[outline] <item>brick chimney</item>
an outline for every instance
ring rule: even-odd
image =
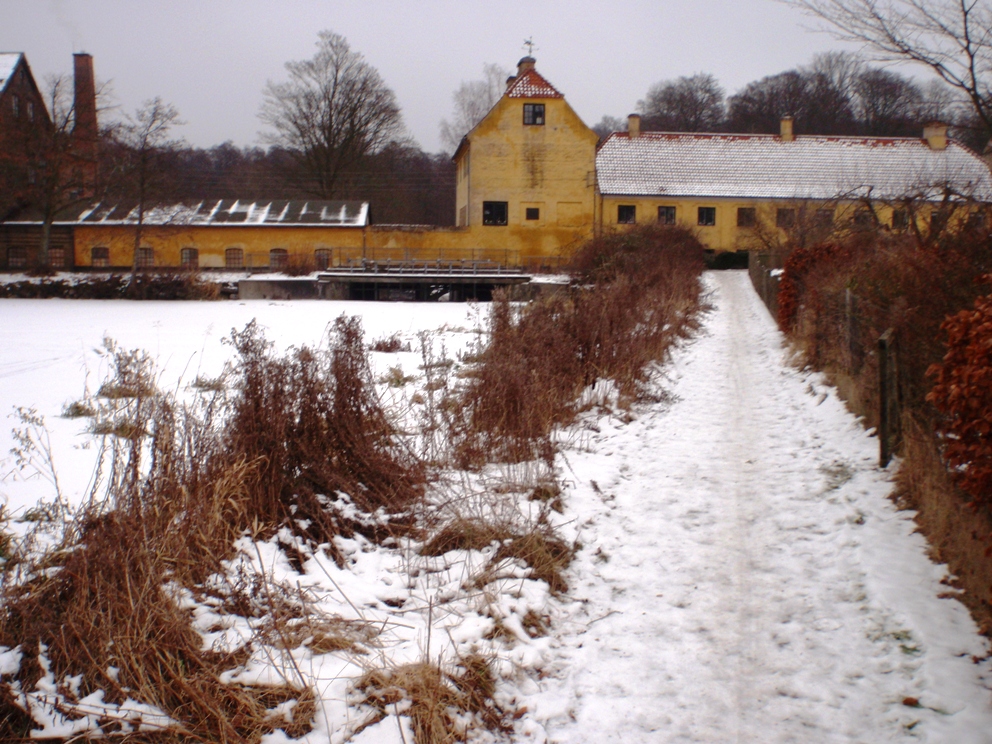
[[[925,125],[923,132],[923,137],[927,142],[931,150],[937,151],[946,149],[947,145],[947,125],[941,122],[935,121]]]
[[[630,114],[628,117],[628,134],[630,139],[636,139],[640,134],[641,117],[637,114]]]
[[[782,142],[793,142],[795,138],[793,127],[794,121],[792,115],[784,115],[780,121],[780,138]]]
[[[97,177],[98,129],[96,103],[95,82],[92,55],[77,52],[74,56],[74,124],[72,133],[74,154],[79,160],[83,183],[83,196],[92,196],[95,192]]]
[[[517,76],[509,76],[506,80],[506,89],[509,90],[509,89],[517,79]]]

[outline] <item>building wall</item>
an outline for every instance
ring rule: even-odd
[[[365,231],[359,227],[328,228],[324,227],[222,226],[178,226],[154,227],[144,226],[141,245],[154,250],[154,266],[180,267],[183,248],[195,248],[198,252],[198,263],[201,268],[224,268],[227,248],[238,248],[243,250],[245,267],[268,267],[271,249],[284,249],[290,255],[312,257],[315,249],[328,249],[335,255],[361,255]],[[135,231],[134,226],[118,225],[84,225],[76,225],[74,249],[76,265],[82,267],[93,267],[93,248],[107,248],[110,267],[130,267],[133,262]]]
[[[472,228],[483,228],[494,235],[477,238],[487,244],[499,239],[519,246],[522,252],[545,253],[562,234],[571,239],[578,232],[587,237],[593,232],[595,201],[595,150],[598,138],[581,120],[563,98],[511,98],[504,96],[489,115],[471,131],[456,157],[459,175],[456,207],[457,215]],[[507,202],[508,220],[505,226],[483,225],[483,202]],[[544,104],[545,125],[527,125],[522,122],[525,104]],[[526,220],[526,208],[539,209],[539,220]],[[543,231],[555,237],[550,241],[537,237]]]
[[[765,200],[718,198],[624,197],[611,195],[602,197],[602,224],[605,231],[627,229],[631,225],[618,223],[620,208],[634,206],[637,224],[657,223],[659,216],[659,207],[676,207],[676,223],[693,229],[707,248],[719,251],[748,250],[767,248],[785,241],[792,231],[802,231],[808,234],[829,232],[830,228],[853,226],[860,215],[890,228],[901,229],[908,226],[910,216],[906,214],[906,225],[902,224],[894,213],[899,206],[877,202],[870,205],[875,217],[867,213],[867,206],[861,203],[794,200]],[[919,204],[915,218],[920,228],[925,230],[929,220],[931,205]],[[739,209],[754,209],[755,226],[738,226]],[[715,208],[715,225],[700,225],[699,208]],[[792,227],[782,226],[779,222],[779,210],[792,210]],[[825,212],[832,213],[827,223]],[[821,209],[825,215],[822,219],[818,213]]]
[[[225,268],[227,248],[240,248],[243,252],[245,268],[267,268],[270,264],[270,249],[284,249],[293,262],[313,259],[316,249],[330,250],[330,265],[337,266],[366,259],[380,261],[487,261],[501,264],[554,267],[587,237],[588,229],[549,227],[540,230],[516,225],[498,231],[478,226],[467,228],[439,228],[411,226],[336,227],[212,226],[193,226],[144,227],[141,245],[153,250],[155,267],[180,267],[183,248],[196,248],[200,268]],[[94,267],[93,248],[106,248],[109,267],[129,267],[133,264],[134,227],[122,225],[77,225],[74,231],[74,260],[78,267]]]

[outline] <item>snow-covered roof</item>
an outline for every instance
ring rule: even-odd
[[[784,141],[777,135],[748,135],[644,132],[632,139],[627,133],[612,133],[596,154],[599,189],[604,195],[816,199],[854,198],[869,196],[881,199],[905,197],[940,198],[946,189],[984,201],[992,201],[992,176],[986,164],[972,150],[950,139],[945,150],[933,150],[923,138],[898,138],[797,136],[794,141]]]
[[[4,91],[19,62],[24,55],[19,52],[8,53],[0,52],[0,94]]]
[[[161,225],[278,226],[364,227],[369,222],[369,203],[361,201],[273,201],[261,202],[234,200],[220,200],[189,205],[181,204],[149,208],[144,215],[144,223]],[[124,205],[99,203],[89,207],[74,221],[80,224],[134,224],[137,220],[137,208],[132,204]]]
[[[512,98],[563,98],[564,96],[558,91],[542,76],[534,69],[529,69],[520,74],[510,85],[506,92],[506,96]]]

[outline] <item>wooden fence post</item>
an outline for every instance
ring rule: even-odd
[[[900,417],[897,355],[894,329],[889,328],[878,338],[879,387],[879,425],[878,429],[879,445],[879,465],[883,468],[888,466],[899,437],[899,425]]]

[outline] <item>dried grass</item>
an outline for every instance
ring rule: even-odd
[[[583,389],[601,379],[613,380],[623,400],[631,401],[643,393],[650,363],[663,359],[673,343],[693,329],[700,300],[699,276],[703,266],[701,243],[686,229],[648,226],[592,240],[576,254],[572,266],[577,282],[567,291],[548,296],[518,312],[501,292],[496,294],[489,322],[489,344],[481,353],[453,407],[452,437],[459,466],[475,468],[488,461],[522,462],[538,458],[551,462],[555,449],[550,437],[553,428],[571,422],[578,411],[577,402]]]
[[[409,703],[406,713],[412,720],[416,744],[451,744],[465,741],[468,728],[473,719],[488,730],[505,735],[512,730],[507,715],[494,701],[495,683],[490,660],[482,656],[474,655],[460,660],[460,668],[449,671],[442,670],[437,664],[423,662],[367,672],[356,684],[355,689],[363,693],[362,703],[379,712],[368,725],[383,719],[394,705]]]

